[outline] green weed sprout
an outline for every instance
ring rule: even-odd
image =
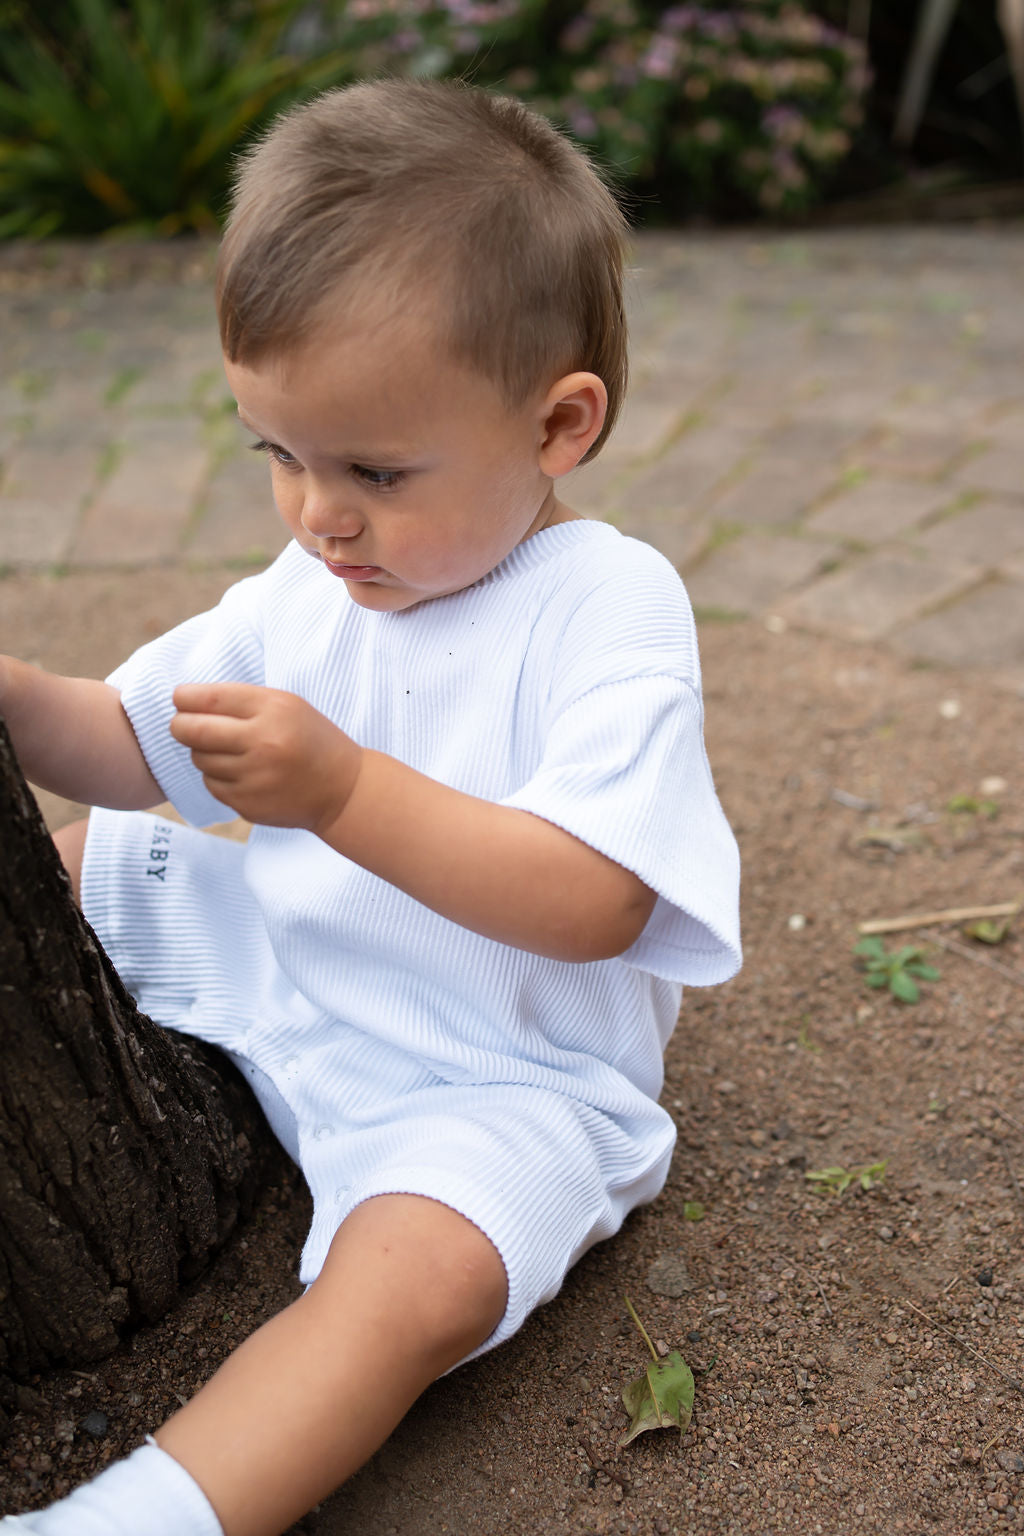
[[[998,802],[990,798],[981,798],[967,794],[959,794],[952,797],[948,802],[946,808],[949,813],[953,814],[978,816],[987,820],[993,820],[999,815],[1000,807]]]
[[[856,1183],[865,1192],[869,1191],[884,1180],[888,1159],[874,1164],[848,1169],[838,1166],[806,1172],[805,1179],[817,1186],[821,1192],[830,1192],[842,1196],[850,1186]]]
[[[878,936],[869,936],[860,940],[854,948],[854,954],[863,958],[866,984],[874,988],[886,988],[901,1002],[914,1003],[919,1000],[920,990],[915,979],[933,981],[939,979],[939,972],[921,959],[925,951],[918,947],[906,946],[888,952]]]

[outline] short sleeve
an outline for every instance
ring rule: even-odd
[[[175,712],[171,695],[180,683],[215,681],[263,683],[263,651],[254,598],[261,576],[244,580],[229,589],[216,608],[192,618],[136,651],[106,679],[120,691],[122,703],[150,769],[171,805],[192,825],[202,826],[233,819],[236,813],[211,796],[192,762],[190,752],[170,735],[170,722]]]
[[[576,701],[560,715],[549,732],[543,759],[530,781],[504,802],[554,823],[634,873],[657,893],[658,900],[643,933],[622,958],[629,964],[671,981],[708,986],[732,976],[740,965],[738,899],[739,859],[735,841],[716,795],[704,747],[700,698],[689,683],[672,677],[647,677],[602,685]]]
[[[643,933],[621,958],[628,964],[673,982],[707,986],[728,979],[740,966],[738,848],[716,794],[704,744],[699,660],[692,611],[679,574],[654,549],[626,537],[602,546],[603,570],[576,595],[558,631],[545,635],[544,652],[550,672],[538,757],[525,782],[502,802],[551,821],[632,872],[656,892],[657,901]]]

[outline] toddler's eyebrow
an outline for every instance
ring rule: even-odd
[[[423,450],[414,446],[393,445],[386,447],[378,446],[365,452],[352,448],[336,452],[332,456],[343,461],[384,469],[389,468],[407,467],[424,457]],[[238,405],[237,415],[244,426],[263,440],[276,443],[276,436],[270,432],[265,432],[252,421]]]
[[[260,430],[246,415],[240,406],[236,406],[236,413],[238,418],[244,427],[258,436],[262,438],[264,435]]]

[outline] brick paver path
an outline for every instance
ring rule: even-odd
[[[656,544],[681,568],[703,621],[746,615],[889,646],[920,661],[984,666],[1019,689],[1024,680],[1024,228],[1009,227],[645,236],[637,241],[633,293],[633,389],[620,425],[601,458],[565,483],[566,500]],[[261,460],[247,452],[220,371],[208,278],[142,281],[125,286],[0,292],[0,571],[201,565],[246,570],[272,556],[283,544]]]

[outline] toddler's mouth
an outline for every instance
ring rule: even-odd
[[[330,561],[325,556],[321,556],[323,563],[331,574],[346,580],[363,581],[369,581],[381,575],[381,568],[373,565],[352,565],[338,564]]]

